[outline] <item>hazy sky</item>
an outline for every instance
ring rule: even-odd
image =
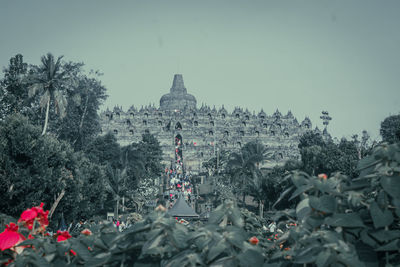
[[[267,114],[272,114],[277,108],[285,115],[289,109],[301,122],[307,114],[314,124],[322,128],[322,123],[319,117],[322,110],[328,110],[332,118],[329,129],[333,136],[349,136],[366,129],[377,139],[380,123],[385,117],[400,113],[400,1],[345,0],[341,1],[306,0],[286,1],[217,0],[177,1],[173,0],[113,1],[91,0],[62,1],[2,0],[0,4],[0,66],[7,66],[10,57],[20,52],[28,63],[39,64],[40,57],[48,52],[58,55],[64,55],[66,60],[83,61],[88,69],[97,69],[104,73],[101,79],[108,90],[109,97],[103,109],[121,104],[125,110],[131,105],[140,106],[154,102],[158,107],[160,97],[170,90],[174,73],[182,73],[187,90],[196,97],[200,107],[202,102],[219,107],[223,104],[230,112],[237,105],[258,113],[262,107]]]

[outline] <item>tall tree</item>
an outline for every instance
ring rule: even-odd
[[[400,115],[393,115],[384,119],[381,124],[380,133],[382,137],[383,141],[391,143],[399,142],[400,140]]]
[[[114,211],[114,216],[118,221],[119,215],[119,207],[121,199],[125,196],[126,192],[126,184],[125,186],[124,180],[126,180],[126,168],[122,169],[114,169],[109,165],[107,169],[108,183],[109,192],[111,193],[115,202]]]
[[[55,121],[52,125],[56,125],[54,131],[60,139],[68,141],[73,146],[76,151],[84,149],[85,145],[90,143],[101,131],[100,121],[98,113],[100,106],[107,96],[106,93],[106,89],[97,78],[99,76],[91,77],[78,72],[77,78],[77,86],[72,90],[67,90],[67,97],[68,105],[66,111],[66,115],[64,119]]]
[[[259,168],[259,164],[271,156],[267,149],[259,142],[249,142],[244,145],[238,153],[235,152],[231,153],[230,158],[228,162],[228,167],[230,170],[232,181],[237,184],[241,184],[241,191],[243,195],[243,204],[245,200],[245,196],[247,192],[246,188],[248,183],[248,180],[253,178],[256,172],[260,172]]]
[[[161,163],[162,157],[162,150],[160,146],[159,142],[154,135],[148,133],[142,134],[142,139],[139,143],[135,143],[131,145],[131,149],[138,155],[140,155],[143,164],[146,171],[146,176],[153,179],[160,176],[164,169]]]
[[[41,66],[35,68],[35,70],[30,78],[32,84],[29,89],[29,98],[39,93],[40,95],[40,108],[46,108],[45,114],[45,118],[42,135],[46,133],[48,125],[50,106],[51,101],[53,101],[55,106],[55,110],[61,119],[64,117],[67,104],[67,100],[64,94],[66,88],[75,86],[76,81],[67,68],[63,68],[61,60],[64,57],[60,56],[55,60],[54,56],[50,53],[49,53],[41,58]]]
[[[3,118],[7,115],[21,112],[26,107],[28,95],[28,91],[26,89],[27,83],[26,78],[28,71],[28,64],[23,61],[23,57],[21,54],[17,54],[17,55],[11,58],[8,68],[4,68],[4,78],[0,81],[1,97],[0,106],[1,112],[0,116]]]
[[[359,151],[355,142],[342,139],[340,143],[336,144],[330,140],[326,140],[322,139],[321,135],[317,133],[307,132],[300,139],[299,146],[302,164],[302,169],[306,172],[312,175],[317,175],[321,173],[325,173],[329,175],[336,171],[340,171],[345,174],[352,176],[356,175],[356,167],[359,156]]]
[[[123,165],[121,159],[121,148],[115,136],[111,133],[108,133],[102,136],[99,136],[95,139],[86,147],[85,152],[88,158],[92,161],[98,164],[105,166],[110,165],[112,169],[122,169]]]
[[[263,176],[261,172],[257,172],[259,173],[254,173],[253,177],[249,181],[247,185],[247,188],[249,195],[254,197],[254,199],[258,201],[259,209],[259,215],[262,219],[263,215],[264,205],[264,201],[267,197],[268,187],[267,180],[266,176]]]
[[[4,121],[0,122],[0,210],[9,214],[15,216],[24,210],[26,206],[37,205],[41,202],[45,203],[48,210],[61,191],[65,190],[68,197],[68,203],[63,203],[64,207],[68,206],[76,211],[74,206],[79,200],[78,188],[79,184],[75,174],[80,172],[69,167],[75,165],[73,151],[67,143],[59,141],[50,136],[40,134],[40,129],[29,122],[27,118],[19,114],[15,114],[7,117]]]
[[[208,170],[210,176],[211,175],[216,175],[224,173],[227,169],[227,165],[229,161],[230,154],[229,151],[225,150],[221,150],[220,152],[219,148],[216,152],[216,155],[205,162],[203,162],[202,166]]]

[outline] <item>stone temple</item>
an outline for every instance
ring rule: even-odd
[[[138,109],[132,106],[125,112],[119,107],[114,107],[113,111],[107,110],[100,114],[103,134],[110,132],[115,134],[119,143],[123,145],[141,141],[143,133],[147,132],[153,134],[159,141],[163,151],[163,163],[167,166],[175,162],[177,157],[176,153],[177,139],[181,145],[179,149],[185,169],[195,173],[202,171],[201,163],[208,160],[222,150],[239,150],[246,142],[258,140],[273,154],[272,158],[261,165],[265,167],[271,167],[278,164],[282,164],[289,159],[300,159],[300,154],[297,146],[300,137],[303,133],[312,129],[312,123],[308,117],[299,123],[290,111],[284,116],[277,110],[272,115],[268,115],[262,110],[256,114],[237,106],[232,112],[228,112],[223,105],[218,109],[203,105],[198,109],[196,99],[193,95],[188,94],[184,84],[182,75],[175,74],[170,92],[161,97],[159,108],[153,105],[142,107]],[[317,126],[313,131],[320,132]],[[329,135],[325,130],[323,135]]]

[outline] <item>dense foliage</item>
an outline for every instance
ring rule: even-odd
[[[383,141],[390,142],[388,143],[399,142],[400,140],[400,115],[393,115],[386,118],[385,119],[381,124],[380,133],[382,137]]]
[[[145,185],[154,188],[154,179],[159,177],[163,168],[161,164],[161,149],[157,140],[150,134],[144,135],[142,142],[121,148],[113,134],[98,135],[101,131],[98,113],[100,105],[106,98],[106,89],[97,78],[101,75],[98,71],[84,72],[82,63],[64,61],[62,57],[55,57],[49,53],[41,58],[41,65],[32,65],[23,61],[23,56],[19,54],[11,58],[8,67],[4,68],[4,76],[0,81],[0,188],[1,211],[14,216],[21,212],[26,205],[34,205],[43,201],[51,205],[52,227],[56,227],[62,216],[68,224],[97,215],[102,215],[111,210],[118,204],[124,208],[122,201],[140,195],[146,196],[141,201],[149,198],[148,193],[138,194],[137,190]]]
[[[21,253],[13,255],[6,249],[1,255],[2,261],[17,265],[32,266],[36,265],[79,266],[83,265],[98,266],[108,265],[113,266],[292,266],[308,265],[313,266],[379,266],[398,263],[400,260],[398,252],[400,246],[400,144],[382,144],[374,149],[373,154],[359,162],[360,176],[354,179],[338,173],[330,177],[326,175],[310,176],[306,173],[296,171],[286,177],[292,181],[292,198],[300,196],[301,200],[295,209],[289,209],[268,214],[268,218],[277,222],[278,228],[284,231],[272,236],[264,228],[266,221],[245,210],[240,211],[232,201],[226,201],[213,212],[207,224],[193,224],[187,227],[167,215],[164,207],[160,206],[153,213],[124,232],[120,233],[111,224],[102,224],[93,226],[90,231],[85,231],[79,236],[70,238],[67,234],[59,233],[54,238],[39,235],[18,245],[25,247]]]
[[[312,132],[307,132],[300,138],[299,147],[301,156],[301,160],[303,165],[301,169],[309,174],[327,173],[328,175],[334,172],[338,171],[351,176],[357,176],[356,170],[357,162],[359,158],[359,151],[354,141],[348,141],[344,138],[337,144],[330,139],[324,140],[320,134]]]
[[[64,62],[61,57],[56,58],[51,54],[41,57],[41,65],[34,65],[23,62],[23,55],[18,54],[10,59],[9,66],[4,69],[4,78],[0,80],[0,119],[4,119],[7,115],[18,113],[28,116],[32,124],[41,125],[43,134],[49,131],[59,139],[68,141],[75,150],[82,150],[85,144],[89,142],[101,132],[98,113],[100,106],[107,96],[106,89],[97,78],[101,74],[91,71],[88,75],[83,71],[84,63]]]
[[[0,208],[2,212],[15,216],[21,212],[27,204],[34,205],[44,201],[52,204],[62,191],[66,192],[58,208],[71,218],[83,216],[90,216],[97,212],[103,200],[104,186],[104,174],[100,166],[92,163],[81,153],[75,153],[69,144],[49,136],[42,136],[40,128],[29,123],[27,118],[17,114],[9,116],[4,121],[0,122],[0,201]]]

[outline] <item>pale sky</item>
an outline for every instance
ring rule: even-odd
[[[289,109],[301,122],[307,115],[322,130],[321,111],[326,109],[333,118],[328,128],[332,135],[338,137],[349,137],[366,129],[373,138],[379,138],[380,123],[385,117],[400,113],[400,1],[394,0],[377,1],[359,0],[326,1],[320,0],[269,1],[206,0],[197,1],[153,0],[133,1],[77,0],[63,1],[1,0],[0,5],[0,67],[6,67],[11,56],[21,52],[28,63],[39,64],[41,56],[51,51],[55,56],[64,55],[67,60],[85,62],[87,70],[96,68],[105,74],[100,79],[107,88],[109,97],[103,108],[119,105],[126,109],[132,104],[138,107],[151,103],[159,104],[159,98],[170,90],[174,73],[182,73],[188,93],[196,97],[200,107],[202,102],[219,107],[223,104],[231,112],[236,105],[258,113],[262,107],[267,114],[272,114],[277,108],[285,115]]]

